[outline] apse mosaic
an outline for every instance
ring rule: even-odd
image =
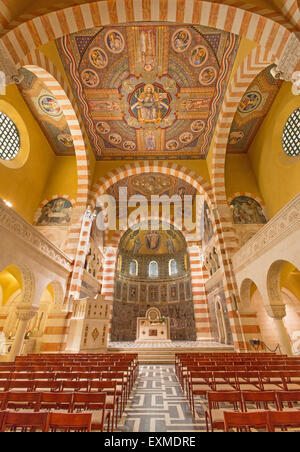
[[[270,71],[273,66],[273,64],[261,72],[252,83],[243,97],[238,107],[230,132],[227,151],[231,153],[246,153],[248,150],[265,116],[271,107],[282,84],[282,81],[273,77]]]
[[[43,83],[31,72],[23,68],[19,71],[21,71],[24,78],[21,84],[17,85],[22,95],[33,115],[39,123],[55,154],[64,156],[75,155],[75,151],[72,138],[66,119],[60,106],[55,97],[51,94]]]
[[[235,224],[263,224],[267,223],[265,215],[262,208],[258,202],[252,198],[245,196],[239,196],[232,200],[231,205],[233,212],[233,220]]]
[[[98,159],[167,158],[205,158],[207,153],[231,70],[239,44],[239,38],[228,33],[210,28],[189,26],[150,25],[107,27],[88,30],[70,35],[56,42],[75,96],[78,101],[93,148]]]

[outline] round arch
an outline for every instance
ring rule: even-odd
[[[48,72],[44,69],[34,65],[26,65],[23,67],[37,76],[57,100],[65,116],[74,144],[75,153],[77,162],[77,194],[76,207],[83,208],[87,205],[89,180],[89,164],[88,155],[83,138],[79,122],[76,114],[73,108],[72,104],[64,90],[55,78]]]
[[[199,0],[183,0],[179,2],[170,1],[166,2],[162,0],[150,3],[139,0],[133,2],[129,0],[120,0],[120,2],[108,2],[104,1],[92,2],[62,9],[58,11],[49,12],[39,17],[32,18],[25,23],[21,23],[6,33],[1,40],[3,48],[11,58],[12,62],[16,65],[28,54],[36,48],[48,42],[72,33],[90,28],[129,22],[133,23],[146,22],[174,22],[208,26],[239,35],[262,45],[273,52],[278,59],[282,53],[291,33],[286,27],[261,14],[248,11],[224,4],[207,2]],[[22,47],[17,43],[22,36]]]
[[[284,304],[282,299],[281,276],[281,272],[285,264],[292,264],[298,269],[297,265],[290,261],[282,259],[279,259],[272,263],[268,270],[267,277],[267,287],[269,298],[270,304],[279,305]]]

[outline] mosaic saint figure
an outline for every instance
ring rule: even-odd
[[[156,62],[155,47],[155,42],[153,34],[153,30],[143,30],[141,33],[140,43],[141,47],[141,56],[143,65],[146,72],[150,72],[154,70]]]
[[[139,122],[144,123],[150,122],[159,123],[161,120],[162,100],[167,98],[167,93],[158,93],[155,88],[152,84],[146,84],[143,90],[138,94],[136,96],[138,102],[136,107],[138,111],[138,118]]]
[[[161,237],[158,231],[149,231],[147,235],[145,241],[146,239],[146,244],[148,249],[152,251],[156,251],[159,249],[161,241]]]

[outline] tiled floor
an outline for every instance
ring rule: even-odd
[[[197,421],[193,419],[189,406],[179,384],[175,374],[175,370],[174,366],[168,365],[140,365],[140,373],[136,385],[132,393],[131,398],[120,425],[119,430],[123,432],[194,432],[206,430],[204,416],[201,416]]]

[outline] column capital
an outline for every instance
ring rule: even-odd
[[[30,309],[27,307],[19,306],[16,311],[16,315],[19,320],[27,321],[33,318],[38,311],[38,308],[30,308]]]
[[[276,305],[265,305],[265,307],[266,311],[269,316],[270,317],[276,319],[281,319],[285,317],[286,315],[286,306],[283,304],[280,304]]]

